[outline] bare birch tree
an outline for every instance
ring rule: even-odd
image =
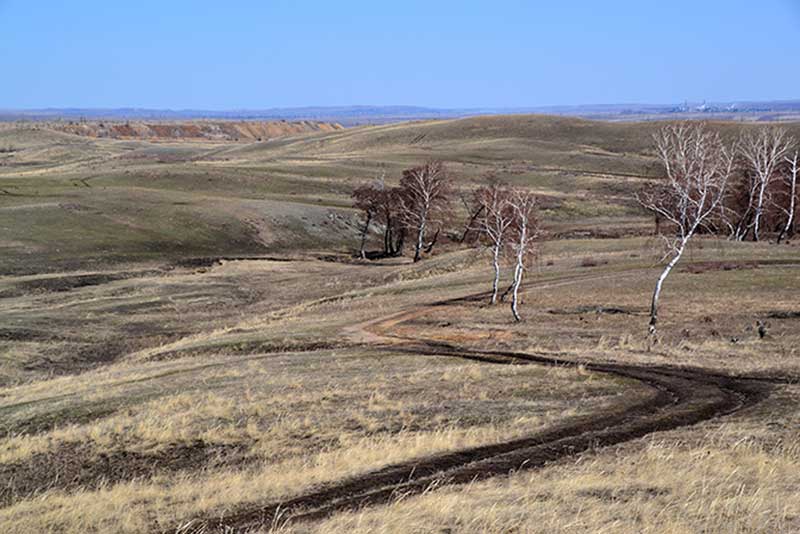
[[[481,199],[476,196],[477,192],[473,191],[471,195],[463,192],[459,194],[463,206],[468,216],[461,236],[458,243],[464,243],[475,238],[479,238],[481,230],[481,219],[484,214],[485,206],[481,203]]]
[[[401,255],[403,251],[406,233],[406,228],[402,225],[401,215],[399,211],[401,192],[399,187],[385,187],[378,198],[378,222],[384,226],[384,256],[396,256]]]
[[[443,216],[449,208],[451,192],[450,182],[444,164],[439,161],[432,161],[420,166],[404,171],[400,183],[401,192],[398,207],[405,226],[416,234],[414,259],[415,263],[420,260],[422,252],[425,247],[426,232],[433,226],[437,227],[437,235],[442,223]]]
[[[371,184],[361,186],[355,189],[352,194],[353,202],[354,207],[360,210],[364,213],[364,225],[361,232],[361,237],[359,250],[360,258],[366,259],[366,242],[371,224],[376,220],[381,209],[381,205],[382,197],[385,193],[385,175]]]
[[[481,197],[481,191],[485,188],[481,187],[470,192],[460,192],[459,196],[461,200],[465,211],[468,215],[461,238],[459,240],[460,243],[470,242],[474,239],[480,239],[482,234],[482,222],[481,220],[484,215],[485,206]],[[489,171],[484,176],[485,181],[490,185],[503,183],[497,177],[495,171]]]
[[[743,174],[728,187],[728,201],[722,201],[720,208],[722,219],[729,230],[729,239],[737,241],[744,241],[754,225],[754,213],[760,187],[759,181],[753,172],[749,171]]]
[[[794,142],[785,129],[777,127],[762,127],[752,131],[748,131],[742,135],[739,144],[739,153],[746,162],[755,179],[755,191],[753,222],[753,236],[755,241],[759,241],[760,237],[761,223],[766,203],[766,195],[770,184],[773,179],[777,166],[782,162],[789,152]]]
[[[491,251],[494,273],[490,303],[494,305],[497,301],[500,273],[500,266],[501,254],[506,243],[510,229],[515,219],[515,213],[510,203],[511,191],[508,187],[498,182],[494,181],[488,185],[480,188],[475,192],[476,205],[480,207],[479,213],[480,217],[476,222],[480,232]]]
[[[523,278],[524,273],[532,264],[536,254],[536,241],[539,236],[539,227],[537,214],[538,210],[538,201],[533,193],[520,189],[514,189],[509,196],[509,203],[512,216],[512,223],[510,236],[508,242],[515,261],[514,277],[512,287],[512,301],[511,308],[515,321],[522,321],[518,310],[519,302],[519,291]]]
[[[793,227],[796,208],[797,194],[798,163],[800,156],[800,152],[796,151],[791,157],[786,157],[785,160],[788,164],[788,168],[784,174],[784,179],[786,183],[788,191],[788,195],[787,206],[782,208],[787,216],[786,223],[782,229],[777,239],[779,245],[785,236],[791,236]]]
[[[400,212],[401,196],[401,190],[397,187],[389,187],[385,184],[384,176],[372,183],[355,188],[352,194],[354,207],[362,211],[364,215],[364,224],[360,231],[361,235],[361,240],[359,252],[362,259],[366,257],[366,244],[369,231],[372,224],[383,228],[383,256],[396,256],[402,254],[406,231]]]
[[[654,136],[657,152],[666,172],[666,183],[655,184],[637,194],[638,202],[648,210],[659,215],[674,226],[675,234],[672,238],[665,237],[668,247],[667,255],[670,259],[658,279],[653,292],[650,311],[649,334],[654,337],[657,331],[658,303],[664,281],[681,258],[690,240],[709,220],[718,209],[725,193],[725,188],[733,168],[734,152],[725,145],[718,134],[710,131],[702,124],[684,123],[665,127]]]

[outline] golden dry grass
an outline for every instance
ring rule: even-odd
[[[800,421],[796,407],[800,397],[800,386],[784,387],[761,407],[725,420],[661,434],[552,465],[539,471],[514,474],[510,477],[451,488],[434,488],[425,495],[400,500],[384,507],[343,514],[318,524],[278,525],[271,532],[365,532],[564,533],[583,532],[669,534],[700,533],[792,533],[800,530],[800,486],[796,474],[800,468],[800,446],[796,438]]]
[[[98,369],[51,379],[37,379],[4,389],[0,406],[9,435],[0,442],[0,464],[30,464],[49,454],[55,462],[77,445],[90,456],[127,451],[154,457],[178,444],[200,441],[209,446],[242,446],[245,452],[232,463],[177,473],[166,472],[152,479],[125,481],[106,486],[65,491],[56,488],[34,498],[23,498],[0,511],[0,522],[15,532],[140,532],[247,503],[256,503],[294,494],[310,487],[412,458],[515,438],[575,415],[630,400],[638,389],[619,390],[622,383],[568,369],[492,366],[441,357],[417,356],[357,346],[307,352],[258,352],[247,344],[312,339],[348,342],[347,326],[408,307],[421,299],[434,300],[471,291],[471,277],[483,276],[483,271],[462,270],[472,261],[455,255],[420,266],[402,265],[378,269],[316,262],[296,264],[257,262],[223,265],[206,273],[135,279],[121,302],[112,298],[113,305],[129,305],[141,298],[168,300],[204,278],[206,291],[225,292],[226,284],[214,284],[220,277],[237,280],[242,285],[280,279],[282,287],[241,312],[231,305],[230,315],[200,306],[183,310],[195,314],[195,328],[211,328],[146,352],[136,351]],[[102,286],[82,288],[67,295],[38,295],[75,312],[109,305],[109,294],[120,290],[117,282]],[[320,274],[320,283],[338,298],[325,298],[306,288],[312,278],[292,275],[305,269]],[[41,308],[19,296],[13,313],[35,323]],[[160,310],[150,320],[167,321],[181,310]],[[104,315],[110,329],[117,319],[113,313]]]
[[[637,384],[576,369],[503,366],[398,351],[402,339],[424,338],[471,348],[529,351],[573,360],[700,366],[735,373],[800,374],[800,319],[779,314],[797,311],[798,247],[699,239],[663,289],[660,343],[649,350],[645,338],[647,302],[658,270],[659,240],[644,237],[554,240],[543,244],[539,263],[527,274],[522,323],[514,324],[506,305],[489,308],[479,301],[444,302],[488,290],[490,273],[482,253],[449,248],[415,265],[401,259],[362,264],[329,249],[350,247],[355,230],[345,209],[349,188],[384,167],[394,172],[432,154],[449,160],[463,184],[491,171],[546,195],[555,205],[546,212],[550,235],[637,234],[648,224],[625,200],[639,170],[651,160],[641,142],[651,125],[608,125],[527,117],[377,127],[245,147],[125,145],[33,131],[5,133],[26,150],[0,172],[2,186],[19,195],[2,196],[0,221],[16,231],[2,237],[0,368],[0,532],[149,532],[245,506],[258,506],[394,463],[528,435],[574,416],[599,413],[646,394]],[[798,532],[798,385],[786,385],[761,404],[737,415],[579,455],[541,469],[459,487],[433,487],[424,495],[310,524],[271,525],[281,532]],[[176,268],[174,257],[264,251],[263,244],[296,254],[295,261],[233,261]],[[105,482],[101,473],[74,486],[62,477],[77,465],[87,471],[110,457],[121,472]],[[719,260],[732,263],[762,262],[754,269],[685,271],[685,265]],[[190,469],[177,460],[200,443],[214,457],[192,456]],[[23,475],[36,492],[1,494],[19,482]],[[753,325],[761,318],[769,322],[768,338],[759,340]],[[156,470],[124,470],[142,458]]]
[[[0,463],[26,463],[40,455],[59,455],[69,443],[88,446],[92,454],[125,450],[154,455],[176,444],[199,440],[210,445],[238,445],[246,451],[236,462],[80,490],[50,491],[0,509],[0,521],[14,532],[141,532],[242,505],[295,495],[312,486],[415,457],[518,437],[575,414],[601,410],[637,391],[628,384],[575,370],[495,366],[352,347],[351,325],[484,289],[486,272],[471,254],[439,257],[424,265],[348,266],[318,262],[303,264],[237,262],[195,274],[144,278],[39,297],[71,310],[95,310],[128,283],[134,286],[121,302],[128,304],[141,298],[168,300],[185,293],[188,283],[224,292],[228,284],[266,284],[281,279],[273,292],[228,315],[224,305],[195,308],[197,333],[159,347],[134,352],[96,370],[4,388],[1,406],[6,427],[26,432],[0,441]],[[346,514],[314,527],[324,531],[430,531],[447,528],[475,532],[621,530],[636,525],[655,531],[702,531],[719,522],[767,514],[773,532],[790,524],[793,502],[784,498],[793,487],[781,478],[796,465],[796,447],[763,448],[757,438],[765,433],[739,421],[729,422],[715,434],[704,428],[677,433],[677,439],[659,436],[535,472],[461,488],[439,488],[427,495],[360,514]],[[792,345],[796,331],[789,325],[773,326],[771,341],[748,340],[729,346],[701,329],[695,339],[681,341],[675,331],[704,314],[724,314],[734,302],[747,303],[726,320],[730,329],[771,308],[791,308],[794,300],[784,287],[794,279],[788,266],[698,274],[676,273],[665,294],[664,330],[670,333],[655,353],[641,351],[644,316],[570,312],[599,304],[639,310],[653,278],[639,254],[649,258],[644,241],[550,244],[551,265],[542,264],[525,295],[526,322],[513,324],[505,307],[487,308],[478,303],[434,307],[393,326],[393,333],[448,340],[470,345],[565,353],[584,360],[673,361],[745,370],[794,368],[795,352],[781,355],[777,347]],[[342,348],[290,353],[260,353],[247,344],[328,339],[339,337]],[[19,318],[40,313],[38,304],[19,296],[13,309]],[[733,492],[741,472],[763,488],[755,495]],[[53,429],[25,431],[27,424],[52,414],[60,416]],[[307,269],[335,299],[308,291]],[[162,321],[194,309],[161,310],[150,319]],[[741,465],[764,463],[764,470],[737,470],[726,456],[732,454]],[[584,253],[601,260],[599,267],[581,267]],[[729,444],[734,430],[746,446]],[[777,500],[786,502],[783,512],[770,507]],[[678,294],[689,295],[687,302],[674,302]],[[709,478],[715,469],[724,480]],[[670,512],[658,513],[668,500]],[[112,326],[114,314],[102,319]]]
[[[157,400],[129,406],[110,416],[84,425],[75,425],[31,437],[17,437],[3,442],[3,461],[24,461],[35,453],[56,453],[68,442],[88,444],[97,452],[120,450],[157,452],[158,447],[197,440],[212,444],[243,444],[254,462],[243,468],[233,465],[205,473],[202,467],[192,474],[119,484],[104,489],[66,493],[55,491],[35,499],[25,500],[0,511],[0,521],[22,532],[61,530],[68,532],[96,531],[141,532],[152,527],[151,522],[168,524],[242,503],[276,499],[325,481],[335,480],[402,460],[465,447],[502,441],[529,433],[557,420],[619,401],[614,384],[595,378],[576,377],[574,370],[523,368],[485,368],[479,364],[453,362],[440,358],[422,362],[408,355],[342,354],[321,353],[278,356],[227,364],[224,372],[194,373],[197,392],[183,393],[186,383],[160,383],[165,390]]]

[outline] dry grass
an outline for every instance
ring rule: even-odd
[[[408,355],[344,354],[316,353],[260,359],[226,367],[226,371],[194,375],[205,387],[193,393],[183,393],[177,384],[161,384],[170,391],[155,401],[135,405],[100,420],[30,437],[20,437],[4,442],[4,461],[24,461],[36,452],[57,451],[67,442],[89,443],[98,452],[123,449],[153,451],[168,444],[199,439],[206,443],[246,444],[251,461],[244,468],[233,464],[223,469],[121,484],[97,490],[65,493],[56,491],[32,500],[24,500],[0,512],[3,522],[16,525],[17,532],[46,531],[53,528],[67,532],[144,532],[153,522],[169,524],[240,504],[270,500],[303,491],[313,485],[342,478],[407,459],[460,448],[507,440],[536,430],[560,419],[619,401],[613,382],[576,375],[574,370],[502,367],[492,368],[438,358],[423,362]],[[214,382],[229,384],[215,389]]]
[[[734,372],[800,373],[797,285],[797,246],[738,244],[699,239],[664,287],[660,343],[649,351],[644,339],[648,298],[657,273],[660,240],[643,236],[649,224],[625,200],[651,158],[641,144],[652,125],[620,125],[522,117],[383,126],[232,148],[90,141],[51,132],[2,129],[0,144],[14,141],[0,175],[0,224],[10,230],[2,239],[0,290],[0,473],[22,473],[37,491],[4,497],[0,518],[2,532],[148,532],[200,516],[273,501],[396,462],[527,435],[573,416],[597,412],[640,398],[644,391],[630,383],[573,369],[501,366],[397,351],[395,336],[420,337],[475,348],[502,348],[554,354],[580,362],[605,360],[706,367]],[[339,515],[316,524],[277,526],[278,530],[334,532],[798,532],[798,386],[784,386],[766,402],[743,414],[585,454],[538,470],[461,487],[432,487],[428,493],[383,507]],[[366,264],[316,260],[346,258],[357,228],[345,207],[351,186],[385,168],[392,173],[433,155],[447,159],[464,185],[490,171],[546,195],[550,236],[618,236],[612,239],[557,239],[543,244],[540,264],[527,274],[522,323],[514,323],[506,306],[488,307],[477,301],[443,302],[488,290],[491,276],[482,254],[449,246],[417,265],[398,259]],[[219,265],[175,268],[176,257],[264,252],[266,247],[301,255],[294,261],[231,261]],[[115,474],[104,483],[102,473],[74,487],[61,474],[88,471],[112,457]],[[174,456],[199,445],[219,456],[199,459],[189,470]],[[768,319],[768,337],[760,341],[754,328],[756,319]],[[132,468],[134,457],[156,468],[143,474]],[[0,479],[0,495],[16,481]]]
[[[243,447],[243,454],[224,464],[198,468],[192,472],[169,473],[169,469],[152,479],[124,481],[103,487],[64,491],[55,489],[32,499],[23,498],[0,511],[0,522],[14,525],[18,532],[44,531],[83,532],[138,532],[246,503],[257,503],[295,494],[313,486],[412,458],[520,437],[553,423],[601,407],[631,400],[635,388],[620,396],[620,383],[568,369],[492,366],[440,357],[423,357],[355,347],[292,353],[247,351],[245,342],[344,337],[346,326],[409,307],[422,299],[432,301],[469,291],[472,278],[484,273],[463,271],[462,260],[445,258],[422,266],[403,265],[375,271],[367,267],[323,263],[227,265],[184,278],[137,278],[131,299],[141,294],[164,301],[204,278],[238,280],[241,286],[275,278],[284,281],[273,299],[251,303],[249,310],[262,309],[264,314],[231,313],[229,326],[214,328],[214,322],[194,322],[198,329],[205,323],[213,328],[143,353],[138,351],[92,371],[4,388],[0,405],[10,436],[0,442],[0,463],[26,464],[45,454],[57,461],[68,445],[81,445],[88,456],[128,451],[159,458],[160,453],[180,443]],[[67,295],[36,297],[61,300],[69,310],[95,309],[112,289],[98,286]],[[291,276],[304,268],[317,272],[335,298],[320,297],[306,290],[309,278]],[[33,313],[39,308],[20,297],[16,313]],[[154,319],[168,320],[178,311],[160,312]],[[309,300],[293,305],[301,292]],[[152,358],[163,353],[173,354],[167,359]],[[113,326],[115,315],[104,317]]]
[[[571,255],[572,242],[564,252],[553,245],[548,257],[553,263],[540,267],[523,298],[524,323],[514,325],[506,306],[482,307],[469,304],[429,310],[424,320],[431,324],[447,320],[460,332],[467,331],[485,346],[570,354],[582,358],[647,363],[696,365],[735,372],[792,373],[800,376],[800,331],[797,318],[786,312],[798,311],[795,293],[798,270],[794,247],[780,248],[768,245],[735,247],[730,244],[713,241],[699,242],[685,266],[680,266],[666,282],[659,315],[661,336],[658,344],[651,348],[646,337],[649,296],[659,271],[648,267],[655,258],[644,240],[627,240],[628,250],[594,251],[597,266],[586,268],[584,258]],[[739,262],[763,262],[757,269],[724,269],[693,273],[689,267],[695,262],[704,265],[708,257],[739,256]],[[423,335],[439,339],[447,338],[449,331],[410,321],[401,327],[407,334],[424,328]],[[757,320],[766,320],[768,327],[767,337],[760,340],[756,327]],[[570,269],[585,278],[559,281]],[[603,247],[615,244],[602,242]]]
[[[274,532],[449,532],[482,533],[518,532],[533,533],[625,532],[682,534],[687,533],[788,533],[800,531],[800,487],[796,475],[800,466],[800,451],[795,434],[800,421],[795,409],[788,418],[782,415],[787,406],[797,406],[800,389],[796,386],[784,388],[762,407],[720,423],[706,423],[699,427],[664,433],[604,451],[598,451],[536,471],[459,487],[434,489],[427,494],[403,500],[384,507],[344,514],[315,525],[279,526]]]
[[[141,277],[66,292],[14,297],[8,314],[34,325],[45,313],[66,331],[88,314],[95,315],[94,332],[126,323],[111,310],[147,301],[174,303],[148,313],[141,327],[188,320],[193,329],[177,340],[135,350],[93,370],[49,379],[36,378],[2,390],[0,405],[8,435],[0,443],[0,463],[29,465],[43,455],[57,461],[69,445],[80,445],[88,457],[125,451],[158,457],[179,443],[237,447],[238,455],[191,470],[171,471],[168,462],[156,477],[67,490],[53,489],[34,498],[21,498],[0,511],[0,521],[19,532],[141,532],[249,503],[261,503],[297,494],[316,485],[415,457],[516,438],[574,415],[600,410],[638,395],[628,384],[576,370],[497,366],[365,349],[356,333],[376,319],[485,289],[488,273],[471,253],[439,256],[421,265],[398,264],[376,267],[315,262],[289,263],[235,262],[203,272]],[[505,307],[488,308],[480,303],[436,306],[391,326],[394,334],[425,337],[474,346],[556,352],[577,358],[701,364],[738,370],[792,369],[797,355],[791,348],[796,335],[791,318],[772,325],[769,340],[744,339],[735,345],[702,332],[683,341],[679,329],[709,315],[730,329],[751,322],[751,314],[792,307],[790,267],[774,266],[696,274],[677,272],[665,292],[664,341],[656,352],[644,352],[639,329],[646,320],[640,313],[654,272],[643,268],[653,255],[643,240],[552,243],[546,249],[551,262],[530,275],[522,325],[513,324]],[[786,491],[768,476],[781,476],[796,464],[796,448],[761,448],[752,428],[732,421],[715,435],[731,436],[735,429],[745,440],[731,450],[729,440],[710,442],[688,431],[673,440],[661,436],[536,472],[461,488],[439,488],[428,495],[361,514],[344,515],[318,525],[321,530],[431,531],[425,525],[468,531],[625,530],[631,525],[680,531],[677,515],[690,514],[683,532],[726,519],[768,514],[773,531],[791,523],[791,501],[783,512],[768,507]],[[764,462],[771,469],[756,472],[762,491],[730,495],[743,473],[722,460],[733,453],[744,466]],[[259,351],[258,346],[281,346],[323,340],[341,347],[303,352]],[[597,312],[600,305],[631,311],[634,315]],[[580,266],[587,254],[601,262],[596,268]],[[742,249],[742,259],[765,252]],[[693,259],[717,253],[704,247]],[[691,484],[685,492],[676,486],[687,479]],[[656,513],[668,500],[670,513]],[[690,295],[685,302],[671,300],[676,295]],[[714,470],[727,475],[709,479]],[[233,296],[227,288],[243,288]]]

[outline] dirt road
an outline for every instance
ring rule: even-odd
[[[169,532],[195,533],[244,531],[255,528],[289,522],[320,519],[341,511],[389,502],[401,496],[414,495],[445,484],[460,484],[539,467],[551,462],[586,451],[639,438],[654,432],[669,430],[724,416],[754,405],[769,396],[773,384],[797,381],[796,377],[736,377],[697,368],[688,368],[600,363],[583,363],[587,371],[612,375],[639,382],[649,390],[645,399],[610,412],[581,417],[520,439],[425,457],[398,464],[325,486],[291,499],[238,510],[221,517],[198,519]],[[402,336],[392,330],[398,326],[442,306],[482,298],[482,293],[397,313],[348,328],[345,332],[351,340],[418,355],[463,358],[495,365],[577,366],[575,361],[519,352],[482,351],[447,343]],[[541,287],[585,281],[586,276],[545,283]]]

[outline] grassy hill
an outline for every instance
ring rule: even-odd
[[[277,157],[307,157],[357,160],[368,157],[384,163],[406,163],[407,159],[438,158],[465,164],[490,165],[494,163],[521,160],[535,162],[541,166],[573,164],[577,169],[593,172],[603,171],[640,173],[649,147],[649,135],[656,127],[651,123],[609,123],[550,116],[523,115],[480,117],[456,120],[416,122],[356,128],[321,136],[280,140],[269,143],[236,148],[220,153],[218,157],[240,158],[252,161],[267,160]]]
[[[245,144],[203,140],[164,142],[94,138],[53,131],[36,124],[0,126],[0,270],[7,273],[39,268],[45,259],[50,270],[73,264],[114,263],[124,260],[170,260],[194,255],[243,254],[304,249],[348,250],[356,240],[357,216],[349,207],[349,193],[355,186],[385,173],[388,181],[398,180],[401,170],[431,158],[447,161],[458,186],[467,189],[490,175],[534,189],[546,199],[548,225],[554,232],[591,231],[600,227],[634,225],[642,218],[630,199],[631,190],[658,170],[649,144],[658,123],[608,123],[561,117],[518,115],[406,123],[310,133]],[[730,134],[742,126],[722,123],[718,126]]]
[[[797,304],[798,241],[786,244],[735,242],[704,235],[694,240],[668,280],[659,311],[659,339],[646,338],[649,303],[663,253],[661,239],[650,234],[650,221],[630,201],[630,191],[657,170],[648,143],[656,124],[618,124],[519,116],[367,127],[249,144],[92,139],[26,126],[0,126],[0,523],[8,533],[297,532],[645,532],[799,532],[800,524],[798,429],[800,425],[800,311]],[[488,306],[492,274],[488,253],[442,240],[435,253],[414,264],[408,257],[359,262],[343,256],[357,244],[358,217],[349,207],[351,188],[384,172],[394,182],[402,169],[430,158],[444,158],[464,193],[491,172],[541,194],[548,240],[524,278],[520,322],[513,320],[507,304]],[[502,287],[509,283],[511,268],[502,267]],[[718,125],[732,135],[739,125]]]

